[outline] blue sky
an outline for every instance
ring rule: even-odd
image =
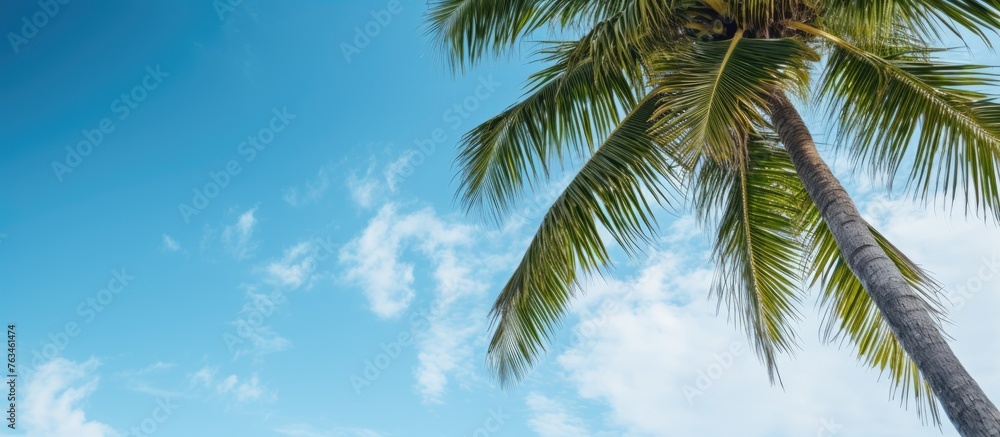
[[[772,388],[741,337],[706,298],[712,274],[705,240],[688,215],[665,216],[663,242],[646,261],[619,257],[615,276],[586,286],[548,357],[523,385],[505,394],[483,369],[488,308],[560,183],[541,189],[503,229],[485,229],[453,204],[453,148],[461,134],[518,99],[521,81],[538,66],[515,58],[453,77],[422,31],[423,2],[282,2],[245,1],[229,8],[206,2],[68,2],[64,4],[4,3],[1,24],[11,46],[0,51],[0,123],[4,214],[0,215],[1,319],[17,325],[19,380],[18,430],[4,435],[59,436],[195,435],[296,436],[502,436],[750,434],[755,435],[941,435],[890,400],[888,384],[855,363],[848,350],[817,342],[817,313],[807,306],[802,324],[803,352],[782,363],[786,389]],[[955,349],[995,400],[1000,398],[996,312],[1000,306],[992,271],[1000,242],[995,229],[923,210],[872,190],[863,177],[839,165],[867,216],[954,292],[969,292],[952,316]],[[48,18],[33,30],[23,22],[40,13]],[[995,55],[976,60],[997,66]],[[356,37],[366,26],[375,37]]]

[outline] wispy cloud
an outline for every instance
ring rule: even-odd
[[[139,369],[135,371],[135,374],[141,375],[160,372],[167,371],[177,366],[173,363],[166,363],[161,361],[157,361],[152,364],[144,368]]]
[[[376,202],[377,197],[383,189],[382,183],[377,177],[373,176],[375,167],[374,163],[367,168],[364,176],[359,176],[355,173],[350,174],[347,178],[346,183],[352,199],[357,205],[363,208],[371,208]]]
[[[240,382],[240,379],[235,375],[230,375],[220,382],[216,388],[220,393],[233,395],[237,400],[242,402],[252,400],[259,400],[265,392],[260,385],[258,376],[254,374],[246,381]]]
[[[583,420],[570,413],[562,403],[536,392],[531,392],[526,398],[526,403],[531,412],[531,416],[528,422],[532,430],[541,437],[581,437],[589,435]]]
[[[127,389],[134,391],[156,397],[167,398],[174,398],[185,397],[184,393],[175,390],[164,388],[156,386],[150,381],[159,375],[166,374],[177,366],[173,363],[157,361],[145,367],[136,369],[127,369],[116,373],[114,376],[122,381]]]
[[[253,235],[259,220],[255,216],[258,207],[253,207],[240,215],[234,224],[225,226],[222,232],[222,241],[228,251],[235,257],[240,260],[250,258],[257,248],[257,244],[253,239]]]
[[[105,424],[87,418],[81,404],[97,389],[99,378],[95,372],[100,363],[94,358],[80,364],[59,357],[41,365],[28,381],[22,392],[25,396],[23,402],[19,407],[20,426],[27,431],[27,437],[57,437],[61,436],[96,437],[117,436],[116,430]]]
[[[272,400],[276,399],[276,394],[262,385],[257,374],[253,374],[248,378],[241,378],[234,374],[223,377],[218,377],[218,368],[206,366],[188,377],[192,387],[204,388],[213,391],[218,395],[232,398],[240,402],[245,402],[263,400]]]
[[[264,269],[265,275],[265,282],[270,285],[294,289],[311,283],[313,279],[316,265],[315,248],[311,242],[301,242],[285,251],[281,259],[267,263]]]
[[[279,352],[289,349],[292,345],[291,341],[277,333],[266,323],[266,319],[274,314],[281,302],[276,302],[274,296],[255,292],[255,287],[249,287],[246,293],[247,299],[242,308],[237,319],[231,322],[239,339],[239,344],[233,345],[235,358],[245,355],[251,355],[260,356]],[[250,319],[258,316],[264,319],[253,324],[250,323]]]
[[[292,346],[291,341],[274,331],[267,321],[287,301],[286,293],[304,287],[312,286],[316,279],[316,245],[311,242],[302,242],[285,250],[281,258],[264,263],[259,269],[263,276],[261,282],[251,285],[244,285],[246,292],[246,300],[236,319],[230,323],[235,328],[235,333],[228,333],[227,343],[236,358],[247,354],[260,356],[287,350]],[[258,292],[261,287],[271,290],[270,295]]]
[[[319,169],[316,177],[307,181],[301,189],[297,186],[289,188],[285,191],[283,198],[285,202],[294,207],[302,206],[315,203],[321,200],[328,190],[331,184],[330,177],[330,166],[328,165]]]
[[[192,386],[200,386],[207,387],[211,385],[219,368],[216,367],[204,366],[194,373],[188,376],[189,381]]]
[[[439,402],[448,382],[448,375],[454,373],[469,375],[475,373],[470,367],[473,355],[473,337],[484,330],[483,315],[487,309],[484,305],[476,305],[486,289],[488,267],[479,263],[479,258],[449,245],[432,246],[431,258],[436,265],[434,270],[435,292],[434,304],[429,315],[427,331],[418,336],[418,364],[415,373],[418,390],[426,402]],[[469,311],[470,306],[476,311]]]
[[[178,252],[182,250],[181,245],[173,238],[166,234],[162,234],[162,241],[161,250],[164,252]]]

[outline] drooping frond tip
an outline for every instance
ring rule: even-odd
[[[766,366],[772,382],[780,381],[777,365],[777,354],[792,352],[798,344],[793,325],[800,317],[801,291],[798,286],[801,275],[799,267],[804,250],[799,238],[797,217],[800,205],[794,200],[802,187],[790,159],[771,136],[754,135],[746,142],[746,157],[737,166],[724,166],[706,158],[695,184],[696,193],[693,199],[700,217],[716,230],[713,258],[716,263],[716,276],[711,288],[721,304],[726,303],[731,317],[745,333],[758,357]]]

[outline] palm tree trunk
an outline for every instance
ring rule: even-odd
[[[954,354],[921,298],[910,288],[899,270],[880,247],[847,192],[821,158],[803,120],[783,92],[779,91],[769,98],[772,122],[813,202],[820,210],[850,268],[860,280],[905,350],[920,369],[952,422],[961,435],[967,437],[1000,437],[1000,413]]]

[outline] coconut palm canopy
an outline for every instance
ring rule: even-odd
[[[562,165],[581,161],[578,171],[544,216],[521,261],[498,296],[491,313],[494,330],[486,361],[503,385],[519,382],[539,359],[584,278],[605,272],[611,265],[610,243],[618,244],[631,256],[639,256],[656,239],[659,208],[691,209],[714,236],[715,281],[710,292],[726,306],[775,381],[779,381],[777,355],[795,350],[798,336],[793,328],[809,290],[818,290],[826,339],[847,341],[862,362],[887,375],[904,398],[915,402],[922,417],[937,424],[939,415],[932,383],[900,342],[901,324],[889,324],[871,294],[874,284],[853,266],[817,193],[806,189],[804,171],[789,153],[788,139],[775,125],[786,93],[827,112],[838,137],[837,145],[863,170],[886,182],[905,180],[904,192],[927,202],[941,196],[986,219],[1000,219],[1000,107],[981,91],[995,82],[985,66],[949,64],[940,60],[942,39],[970,34],[988,41],[1000,26],[1000,4],[995,0],[672,0],[440,0],[432,6],[428,22],[450,64],[457,72],[504,55],[547,29],[576,39],[539,42],[536,54],[546,65],[528,79],[524,99],[470,131],[459,144],[459,199],[463,205],[492,223],[503,222],[514,206]],[[938,324],[943,316],[936,281],[873,229],[864,225],[920,301],[912,312],[927,314]]]

